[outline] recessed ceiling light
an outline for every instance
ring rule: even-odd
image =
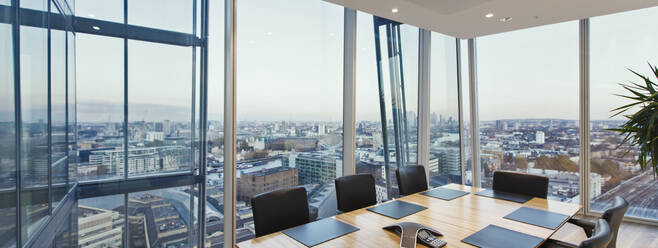
[[[492,13],[488,13],[484,16],[487,18],[491,18],[494,17],[494,14]]]
[[[99,26],[92,26],[92,29],[97,30],[97,31],[101,29],[100,28]]]
[[[272,35],[274,33],[270,32],[267,32],[267,35]]]
[[[400,10],[396,9],[398,8],[394,8],[390,11],[392,11],[392,13],[396,13]]]
[[[512,17],[503,17],[505,18],[500,18],[499,21],[502,22],[508,22],[512,20]]]

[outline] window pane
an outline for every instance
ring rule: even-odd
[[[193,247],[196,241],[195,236],[196,228],[196,206],[190,193],[193,191],[193,187],[189,186],[163,189],[134,193],[129,194],[128,208],[129,210],[128,216],[130,236],[130,247]]]
[[[193,5],[194,1],[186,0],[128,0],[128,23],[135,25],[186,33],[193,33],[193,10],[194,12]],[[213,2],[213,4],[222,5],[222,2]]]
[[[74,247],[73,239],[73,235],[75,234],[73,222],[77,220],[77,208],[73,208],[71,209],[62,209],[63,211],[59,213],[67,216],[66,221],[54,228],[55,237],[52,242],[51,245],[52,248],[67,247]]]
[[[403,56],[401,67],[401,77],[403,85],[401,86],[402,104],[402,111],[403,125],[401,128],[406,129],[403,132],[404,136],[401,140],[407,151],[405,155],[406,160],[404,166],[417,164],[418,119],[417,115],[418,111],[418,68],[419,28],[406,24],[401,26],[400,34],[402,43],[401,47]]]
[[[69,161],[67,165],[67,170],[68,176],[67,181],[68,189],[72,188],[77,182],[77,175],[78,153],[79,149],[77,145],[77,129],[78,125],[77,116],[77,88],[76,79],[78,75],[76,73],[76,37],[72,32],[68,31],[67,34],[67,64],[68,76],[67,80],[68,110],[68,123],[67,128]]]
[[[166,172],[191,171],[193,164],[193,152],[191,148],[192,94],[193,81],[192,48],[176,46],[130,40],[128,44],[129,50],[128,74],[129,78],[128,100],[129,108],[129,139],[128,170],[129,176],[143,175]]]
[[[399,29],[393,27],[389,32],[385,24],[378,23],[379,40],[375,40],[375,33],[372,15],[357,12],[357,48],[356,117],[357,122],[356,155],[356,172],[372,174],[376,177],[378,197],[380,200],[398,196],[397,183],[395,179],[395,169],[399,166],[417,164],[417,139],[418,67],[418,28],[407,25],[399,25]],[[381,59],[382,88],[379,87],[376,42],[379,42],[381,57],[395,56],[394,63],[389,63],[389,59]],[[401,55],[388,55],[389,38],[399,40],[399,45],[392,45],[392,49],[401,50]],[[386,132],[382,132],[383,127],[382,122],[381,103],[386,116]],[[384,136],[389,147],[384,150]],[[384,23],[389,23],[384,19],[377,19]],[[384,98],[379,100],[380,91]],[[389,170],[388,178],[386,172],[387,166]],[[388,156],[388,165],[385,164]],[[399,156],[400,162],[396,162]]]
[[[223,18],[216,18],[210,18],[210,28],[208,41],[210,47],[219,48],[210,50],[208,65],[208,116],[207,145],[208,149],[207,154],[207,179],[205,204],[206,210],[206,232],[205,239],[206,247],[222,247],[224,240],[224,221],[223,214],[224,200],[223,173],[225,168],[224,163],[224,130],[223,126],[224,102],[224,50],[220,48],[224,46],[224,23]],[[224,4],[210,4],[210,13],[224,13]]]
[[[578,22],[563,23],[478,38],[478,71],[480,135],[480,157],[483,170],[482,179],[482,187],[491,187],[493,170],[509,170],[545,176],[549,178],[549,199],[579,203],[579,160],[578,95]]]
[[[47,215],[49,210],[48,193],[48,114],[47,109],[48,105],[47,50],[47,29],[21,26],[20,31],[21,36],[20,53],[22,122],[21,177],[21,198],[23,218],[23,242],[27,241]]]
[[[16,130],[14,96],[14,73],[12,33],[12,28],[11,24],[0,24],[0,88],[0,121],[0,192],[14,198],[0,201],[0,227],[2,227],[2,232],[0,232],[0,247],[16,247],[16,203],[15,199],[16,185]]]
[[[658,80],[649,69],[647,62],[658,66],[658,55],[654,52],[655,44],[658,39],[658,30],[646,27],[640,24],[654,22],[658,8],[646,9],[593,18],[590,23],[591,46],[590,119],[590,148],[591,152],[590,171],[590,184],[591,210],[603,211],[612,204],[615,196],[622,196],[631,204],[625,215],[658,220],[658,182],[653,175],[653,170],[642,171],[636,161],[639,154],[639,147],[619,146],[623,137],[618,133],[607,129],[617,128],[627,119],[622,116],[611,117],[614,113],[613,109],[634,102],[615,95],[631,95],[618,84],[627,84],[631,81],[644,86],[644,81],[627,70],[631,69],[649,77],[655,84]],[[634,108],[624,114],[636,113],[640,108]]]
[[[48,0],[27,0],[25,1],[20,1],[20,8],[24,8],[43,11],[48,11]]]
[[[93,0],[78,0],[75,4],[76,6],[75,15],[80,17],[103,20],[108,21],[122,23],[124,22],[124,11],[123,0],[105,0],[101,1]]]
[[[467,40],[460,40],[460,52],[461,64],[460,68],[462,80],[462,88],[460,93],[462,97],[462,115],[463,119],[461,129],[463,140],[462,139],[465,159],[464,157],[462,166],[465,167],[464,179],[463,183],[467,185],[471,186],[473,177],[472,170],[472,149],[473,149],[471,141],[471,122],[470,99],[470,86],[468,54],[468,44]]]
[[[79,159],[79,163],[77,167],[77,175],[80,181],[85,181],[98,179],[121,178],[124,174],[124,133],[123,128],[124,116],[124,43],[123,39],[114,38],[83,34],[77,34],[76,54],[77,70],[76,79],[80,82],[77,86],[77,105],[80,110],[77,115]],[[74,83],[69,79],[69,84]]]
[[[66,192],[67,166],[67,160],[65,159],[67,154],[66,133],[66,68],[66,32],[57,30],[51,30],[51,119],[52,123],[51,128],[51,147],[52,151],[51,158],[52,165],[53,205],[53,210]]]
[[[52,157],[52,161],[54,162],[65,157],[67,148],[66,141],[66,69],[67,71],[66,62],[66,32],[57,30],[51,30],[51,107],[52,129],[52,148],[53,152]]]
[[[125,201],[124,194],[106,196],[83,199],[78,200],[77,218],[78,226],[77,234],[78,247],[124,247],[125,215]],[[139,229],[130,229],[131,233],[139,233]]]
[[[311,219],[323,218],[335,215],[334,187],[333,180],[342,174],[342,109],[343,7],[316,0],[272,1],[244,0],[238,7],[237,76],[239,88],[237,93],[238,159],[237,197],[238,201],[237,232],[239,241],[253,237],[253,224],[249,200],[256,194],[296,185],[303,185],[307,190]],[[251,179],[260,182],[251,184]]]
[[[433,32],[431,36],[431,54],[430,119],[430,161],[429,165],[430,177],[430,186],[438,186],[450,183],[461,183],[460,139],[459,134],[460,129],[459,120],[457,77],[457,64],[456,40],[455,38],[443,35]]]
[[[357,26],[356,71],[357,69],[356,78],[356,150],[355,154],[356,160],[356,173],[362,173],[371,174],[375,177],[377,197],[378,201],[388,199],[383,147],[382,128],[380,114],[379,95],[375,49],[374,45],[373,16],[363,12],[357,12]],[[390,174],[393,179],[395,178],[394,171]],[[390,111],[386,113],[390,117]]]

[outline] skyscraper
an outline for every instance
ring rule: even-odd
[[[535,143],[540,144],[544,144],[545,142],[545,135],[543,131],[536,131],[536,136]]]

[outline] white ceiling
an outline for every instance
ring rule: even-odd
[[[658,5],[658,0],[324,0],[372,14],[460,38],[470,38],[531,27],[580,19],[631,10],[644,8]],[[505,17],[513,17],[509,22],[502,22],[498,20]],[[485,18],[486,13],[494,13],[494,18]],[[393,8],[399,9],[398,13],[391,13]]]

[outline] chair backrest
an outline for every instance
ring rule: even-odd
[[[424,167],[419,165],[415,166],[406,166],[396,169],[396,176],[398,184],[400,195],[408,195],[427,190],[428,189],[428,185]]]
[[[585,240],[580,243],[579,248],[606,248],[612,239],[612,233],[607,221],[603,219],[599,219],[596,224],[594,232],[592,236]]]
[[[335,183],[337,202],[337,209],[342,212],[347,212],[373,205],[377,203],[375,187],[375,180],[373,176],[369,174],[357,174],[355,175],[350,175],[341,177],[335,179]]]
[[[615,196],[613,206],[607,209],[603,214],[601,218],[602,219],[606,220],[609,225],[612,232],[612,239],[607,248],[615,248],[616,246],[617,236],[619,228],[625,214],[625,213],[629,206],[628,202],[620,196]]]
[[[254,196],[251,200],[255,230],[255,236],[258,237],[300,225],[305,224],[309,222],[309,211],[306,191],[304,187],[294,187],[267,192]]]
[[[532,196],[542,198],[547,198],[548,192],[548,184],[549,180],[547,177],[506,171],[495,171],[493,175],[493,181],[492,190],[501,191]]]

